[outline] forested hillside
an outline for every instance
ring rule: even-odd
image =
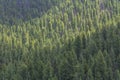
[[[120,0],[0,0],[0,58],[0,80],[120,80]]]

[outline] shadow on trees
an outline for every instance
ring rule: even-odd
[[[27,21],[32,19],[35,18],[40,17],[51,8],[51,7],[56,5],[59,4],[60,1],[54,0],[48,0],[50,1],[46,0],[34,0],[36,1],[32,0],[0,0],[0,24],[11,25],[19,24],[23,22],[23,21]]]

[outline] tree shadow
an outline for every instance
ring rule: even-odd
[[[1,0],[0,3],[0,24],[10,25],[14,25],[19,24],[25,21],[31,20],[32,19],[41,17],[44,13],[45,13],[51,8],[56,5],[58,5],[60,1],[51,0],[47,1],[49,0],[34,0],[36,1],[32,0],[11,0],[7,1],[5,0]]]

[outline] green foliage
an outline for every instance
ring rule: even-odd
[[[4,0],[0,0],[0,24],[1,22],[0,29],[0,80],[120,80],[120,1],[118,0],[60,0]]]

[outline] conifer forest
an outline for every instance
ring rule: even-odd
[[[120,80],[120,0],[0,0],[0,80]]]

